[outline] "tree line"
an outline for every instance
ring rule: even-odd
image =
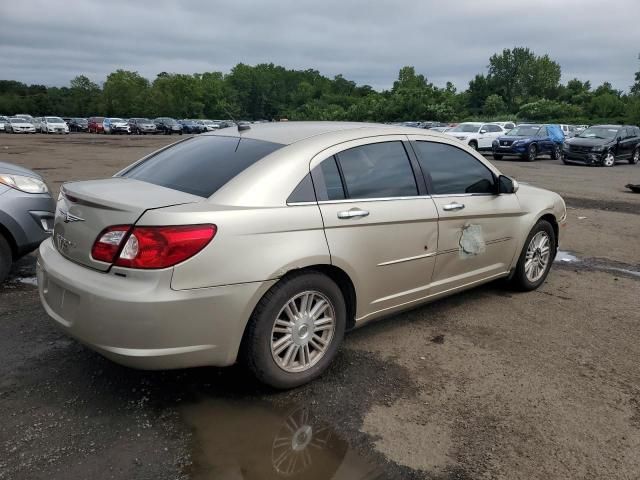
[[[410,66],[402,67],[392,88],[380,92],[367,85],[359,85],[339,75],[329,79],[316,70],[292,70],[269,63],[252,66],[239,63],[228,73],[214,72],[183,74],[160,72],[152,82],[135,72],[120,69],[109,74],[101,86],[82,75],[75,77],[67,87],[49,87],[42,85],[27,85],[18,81],[0,80],[0,114],[30,113],[34,115],[146,117],[168,116],[178,118],[244,119],[338,120],[389,122],[411,120],[432,120],[446,122],[480,119],[485,120],[508,119],[583,124],[603,123],[607,122],[640,124],[640,71],[635,76],[635,80],[628,93],[615,89],[607,82],[594,88],[589,81],[573,79],[561,85],[561,66],[547,55],[538,56],[528,48],[516,47],[491,55],[486,72],[477,75],[470,81],[467,89],[459,92],[450,81],[443,87],[436,86]]]

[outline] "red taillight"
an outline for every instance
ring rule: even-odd
[[[135,227],[127,236],[130,226],[120,226],[110,227],[104,231],[96,241],[92,249],[92,255],[94,259],[111,263],[124,267],[143,269],[157,269],[170,267],[186,260],[201,251],[215,236],[218,228],[214,225],[187,225],[185,226]],[[127,242],[121,247],[125,238]]]
[[[217,229],[215,225],[193,225],[191,226],[136,227],[129,236],[115,264],[119,266],[143,269],[156,269],[170,267],[186,260],[201,251],[215,236]]]
[[[130,225],[110,226],[102,232],[96,240],[92,248],[91,254],[94,260],[110,263],[114,262],[119,251],[122,241],[131,227]]]

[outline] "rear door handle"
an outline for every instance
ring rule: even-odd
[[[368,211],[357,208],[353,208],[345,211],[341,211],[337,213],[337,217],[344,220],[345,219],[360,218],[365,217],[369,215]]]
[[[465,208],[465,206],[466,205],[455,202],[443,206],[444,211],[456,211],[461,210]]]

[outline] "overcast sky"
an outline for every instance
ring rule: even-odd
[[[411,65],[440,87],[450,81],[463,90],[476,73],[485,72],[489,56],[505,48],[528,46],[540,55],[547,53],[562,65],[563,83],[574,77],[591,81],[594,86],[608,80],[618,89],[627,90],[633,82],[634,72],[640,69],[640,0],[427,0],[407,2],[380,0],[361,1],[339,0],[289,0],[277,1],[255,0],[159,0],[134,2],[126,0],[0,0],[0,78],[62,87],[78,74],[85,74],[98,83],[102,83],[108,73],[119,68],[137,71],[151,80],[161,71],[184,73],[211,71],[227,72],[238,62],[250,64],[269,62],[295,69],[316,69],[328,77],[342,73],[346,78],[381,89],[391,87],[401,66]]]

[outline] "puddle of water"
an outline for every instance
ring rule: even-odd
[[[347,442],[327,423],[315,416],[309,406],[278,407],[259,400],[208,399],[182,408],[182,415],[193,431],[192,444],[192,465],[189,472],[191,478],[195,480],[343,480],[378,480],[386,477],[381,470],[353,451]]]
[[[567,251],[558,250],[554,261],[559,262],[578,262],[580,261],[578,257],[574,255]]]
[[[589,267],[606,272],[618,272],[640,278],[640,271],[614,266],[597,259],[590,259],[584,260],[567,251],[558,250],[554,262],[583,264]]]

